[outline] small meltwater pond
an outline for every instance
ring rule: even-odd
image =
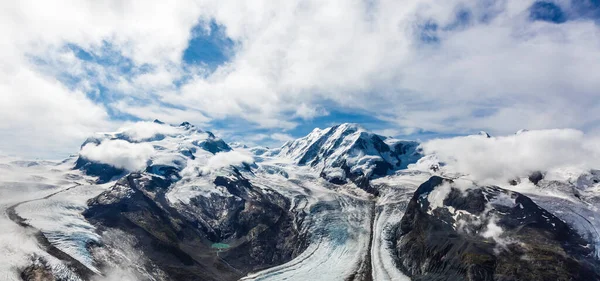
[[[221,243],[213,243],[211,246],[211,248],[215,249],[222,250],[230,248],[230,245],[229,244]]]

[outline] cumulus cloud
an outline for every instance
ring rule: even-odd
[[[80,155],[88,159],[113,166],[119,168],[125,169],[129,171],[135,171],[144,169],[146,166],[148,161],[155,153],[154,147],[147,143],[131,143],[121,140],[104,140],[98,145],[91,143],[86,144],[80,151]]]
[[[228,152],[221,152],[216,154],[207,161],[206,167],[209,171],[213,170],[217,170],[223,168],[231,166],[238,166],[242,164],[254,164],[254,158],[250,155],[242,152],[236,151],[230,151]]]
[[[0,133],[15,141],[4,142],[0,150],[41,151],[63,146],[94,130],[115,126],[111,121],[116,113],[146,120],[158,118],[171,122],[188,121],[208,123],[216,119],[240,118],[259,128],[292,129],[301,122],[336,111],[359,112],[397,125],[401,131],[471,132],[483,129],[494,134],[513,132],[523,127],[538,129],[570,127],[586,131],[598,130],[599,117],[588,113],[598,111],[597,90],[600,86],[597,68],[600,63],[600,27],[573,4],[581,1],[557,1],[558,8],[564,11],[565,19],[557,23],[530,15],[533,0],[478,1],[471,0],[347,1],[267,1],[252,3],[236,0],[211,1],[187,0],[168,4],[158,1],[85,1],[63,0],[52,5],[35,1],[3,2],[0,6],[1,60],[0,99]],[[213,68],[181,60],[193,34],[192,30],[201,24],[208,33],[218,33],[234,46],[226,62]]]
[[[526,176],[535,171],[549,171],[561,169],[572,169],[583,171],[600,167],[600,152],[599,139],[587,135],[580,131],[571,129],[555,129],[551,130],[534,130],[512,135],[487,138],[480,136],[470,136],[431,140],[422,144],[423,152],[428,155],[434,155],[438,160],[447,163],[448,167],[456,172],[470,175],[480,181],[493,180],[500,180],[504,181],[518,177]]]
[[[59,157],[68,155],[88,136],[95,131],[115,129],[105,105],[97,100],[102,87],[110,88],[111,78],[119,78],[117,69],[122,66],[114,65],[115,59],[105,46],[110,46],[134,65],[155,64],[160,66],[180,61],[182,50],[186,47],[190,29],[198,19],[197,4],[180,2],[176,5],[133,1],[119,2],[72,1],[66,0],[50,4],[42,1],[0,2],[0,46],[2,50],[0,57],[0,131],[5,141],[0,144],[0,149],[28,157]],[[79,46],[94,56],[108,58],[104,65],[91,64],[74,53],[68,46]],[[145,79],[136,84],[148,84]]]
[[[83,92],[71,90],[52,78],[40,74],[25,66],[17,66],[8,64],[5,68],[0,67],[0,131],[3,140],[0,144],[0,149],[8,153],[28,157],[54,157],[58,154],[65,156],[84,139],[95,131],[111,127],[107,121],[108,115],[103,107],[95,104],[88,99]]]
[[[128,136],[131,140],[136,141],[142,141],[151,139],[159,135],[174,135],[182,132],[181,128],[176,127],[166,124],[161,124],[153,122],[136,122],[120,129],[118,131]]]
[[[296,139],[292,135],[284,133],[271,133],[273,134],[259,133],[251,134],[246,136],[238,137],[240,136],[235,137],[235,132],[224,132],[228,135],[233,135],[237,141],[246,145],[253,146],[260,146],[277,147],[288,141]]]
[[[581,127],[593,118],[582,112],[581,108],[595,109],[595,105],[588,103],[595,95],[596,76],[589,71],[590,61],[597,61],[598,27],[590,20],[571,21],[561,24],[530,20],[528,9],[534,1],[498,1],[485,4],[475,1],[446,1],[442,2],[423,1],[330,1],[325,5],[319,1],[272,3],[252,7],[232,1],[223,1],[209,8],[210,16],[226,27],[227,35],[241,43],[235,58],[206,79],[195,80],[184,86],[175,102],[197,105],[199,109],[213,115],[254,112],[246,118],[280,117],[283,112],[295,112],[298,106],[305,109],[330,103],[350,109],[365,111],[403,126],[439,131],[467,131],[475,129],[488,129],[494,133],[516,131],[519,127],[548,128],[556,126]],[[245,13],[230,13],[232,6],[239,6]],[[566,60],[570,63],[568,69],[561,67]],[[430,33],[430,40],[424,40],[424,33]],[[272,121],[269,126],[280,126]],[[200,101],[217,101],[213,104]]]

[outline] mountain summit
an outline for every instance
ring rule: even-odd
[[[406,168],[408,164],[416,162],[420,156],[416,151],[418,142],[393,140],[370,132],[358,124],[346,123],[323,129],[316,129],[306,136],[286,143],[281,147],[278,156],[292,159],[299,165],[306,165],[320,171],[321,176],[333,183],[345,183],[347,179],[361,187],[373,191],[369,186],[369,180],[378,176],[384,176],[395,170]]]

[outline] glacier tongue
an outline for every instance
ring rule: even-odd
[[[357,189],[353,184],[335,185],[314,177],[309,167],[296,167],[277,158],[263,158],[259,164],[260,170],[274,165],[285,172],[286,178],[279,173],[251,178],[259,185],[268,185],[287,196],[304,198],[294,208],[304,210],[303,232],[308,233],[308,248],[300,255],[288,263],[248,275],[241,280],[312,280],[318,276],[319,280],[411,280],[397,268],[393,259],[393,250],[388,242],[393,238],[396,227],[403,215],[403,211],[417,186],[430,177],[430,173],[415,171],[374,179],[373,184],[380,192],[379,197],[374,197]]]
[[[291,163],[279,158],[261,158],[254,177],[248,177],[252,183],[260,188],[271,189],[294,200],[290,210],[294,211],[301,220],[298,225],[302,233],[307,235],[307,248],[298,256],[287,263],[258,272],[250,274],[241,280],[309,280],[318,276],[324,280],[342,280],[356,273],[357,269],[368,265],[367,259],[372,211],[371,196],[350,185],[334,185],[318,177],[307,167],[298,167]]]
[[[308,206],[310,212],[306,215],[311,219],[304,221],[307,226],[306,231],[309,235],[309,246],[303,253],[288,263],[249,275],[241,280],[311,280],[317,276],[322,280],[344,280],[357,273],[357,270],[369,265],[366,254],[369,246],[370,220],[372,213],[369,200],[342,195],[340,196],[332,195],[329,201],[320,201]],[[365,270],[364,275],[369,273]]]

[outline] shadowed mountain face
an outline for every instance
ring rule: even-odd
[[[152,262],[168,275],[167,280],[236,280],[251,272],[286,262],[303,250],[302,239],[294,226],[294,214],[288,212],[291,203],[284,197],[276,193],[265,193],[252,185],[239,174],[234,174],[229,177],[218,177],[214,183],[229,190],[233,196],[225,198],[214,195],[210,198],[196,197],[191,201],[188,208],[176,208],[167,202],[165,195],[170,183],[158,177],[146,174],[132,173],[121,180],[114,186],[89,202],[89,209],[85,211],[84,216],[100,228],[117,228],[136,237],[139,242],[134,246],[141,250]],[[221,254],[219,247],[226,247],[227,251]]]
[[[108,164],[100,163],[94,161],[86,158],[87,157],[79,156],[75,164],[75,169],[82,170],[86,175],[93,176],[97,177],[97,183],[106,183],[117,177],[122,176],[126,174],[126,170],[114,167]]]
[[[598,268],[594,268],[593,248],[568,225],[547,211],[541,208],[526,196],[496,187],[482,186],[460,187],[451,180],[438,177],[433,177],[419,187],[412,198],[397,230],[395,245],[397,266],[415,280],[579,280],[600,280]]]

